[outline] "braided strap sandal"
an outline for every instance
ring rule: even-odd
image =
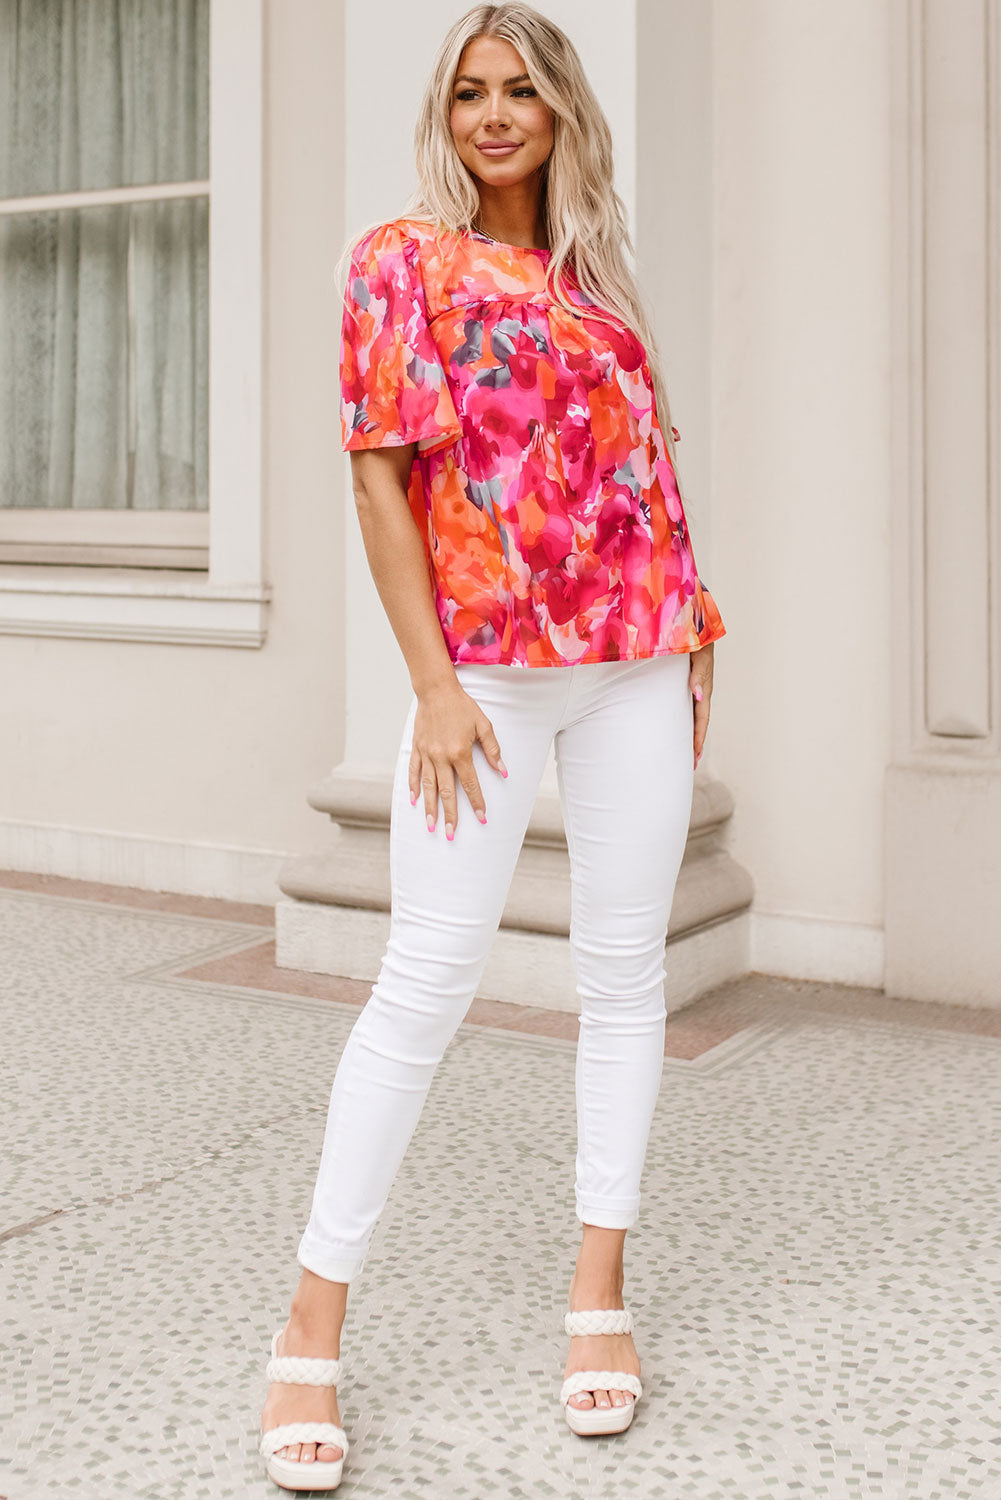
[[[265,1458],[268,1477],[281,1487],[294,1491],[333,1490],[339,1485],[349,1446],[344,1428],[331,1422],[294,1422],[272,1428],[262,1435],[259,1452]],[[340,1382],[341,1360],[277,1355],[277,1344],[283,1330],[278,1330],[272,1338],[270,1359],[266,1369],[266,1381],[317,1386],[336,1386]],[[276,1456],[278,1449],[297,1443],[331,1444],[341,1448],[342,1456],[332,1462],[313,1461],[306,1463]]]
[[[631,1424],[637,1399],[643,1394],[639,1376],[623,1371],[589,1369],[572,1373],[563,1380],[560,1396],[567,1422],[572,1431],[580,1435],[610,1434],[624,1431]],[[570,1336],[631,1333],[633,1329],[633,1314],[627,1309],[567,1311],[564,1316],[565,1333]],[[612,1389],[631,1391],[634,1399],[621,1406],[579,1408],[568,1405],[570,1397],[581,1392]]]

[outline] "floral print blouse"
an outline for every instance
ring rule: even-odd
[[[366,234],[354,247],[344,303],[341,348],[341,422],[345,451],[416,444],[407,497],[424,541],[439,620],[451,660],[533,667],[640,658],[696,650],[726,633],[716,605],[697,573],[683,507],[661,428],[643,345],[619,319],[614,326],[587,315],[596,304],[566,275],[563,283],[579,314],[561,308],[545,285],[549,251],[501,244],[476,231],[454,234],[419,219],[397,218]]]

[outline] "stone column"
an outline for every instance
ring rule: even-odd
[[[708,196],[698,183],[711,172],[711,142],[705,110],[693,132],[689,106],[710,98],[707,17],[689,4],[631,0],[617,8],[613,29],[601,0],[546,7],[571,34],[610,119],[616,147],[616,181],[634,226],[639,274],[648,280],[663,342],[672,352],[668,371],[689,390],[683,481],[698,498],[699,515],[690,517],[699,565],[711,589],[707,505],[710,402],[703,350],[708,347],[710,313]],[[392,772],[410,697],[409,678],[369,574],[353,505],[345,457],[339,498],[346,511],[346,716],[344,758],[308,796],[311,804],[332,819],[333,833],[319,853],[289,862],[279,880],[285,896],[276,909],[278,964],[366,979],[376,978],[389,927],[388,831]],[[358,225],[397,213],[410,188],[410,140],[419,92],[438,38],[459,11],[443,3],[399,12],[397,26],[380,41],[379,131],[367,125],[371,57],[368,24],[360,0],[347,0],[346,13],[347,224]],[[572,1010],[578,1005],[567,940],[570,912],[569,865],[551,753],[499,932],[480,990],[482,996]],[[747,967],[750,879],[726,852],[726,829],[733,805],[728,791],[709,774],[710,750],[697,773],[690,837],[678,884],[669,933],[668,1004],[672,1009]],[[677,237],[675,256],[663,255],[663,203],[675,196],[691,210],[687,237]]]
[[[890,994],[1001,1006],[1001,675],[1001,373],[998,368],[1001,345],[1001,5],[998,0],[897,0],[895,7],[895,300],[892,308],[895,338],[894,685],[894,758],[885,778],[886,988]]]

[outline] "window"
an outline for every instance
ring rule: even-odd
[[[0,631],[260,645],[264,635],[261,535],[261,262],[262,0],[93,0],[78,6],[59,0],[0,0],[0,261]]]
[[[4,291],[0,307],[0,558],[171,563],[207,567],[208,451],[208,0],[149,0],[123,5],[104,0],[80,7],[57,0],[0,0],[0,54],[12,63],[7,87],[0,94],[0,272]]]

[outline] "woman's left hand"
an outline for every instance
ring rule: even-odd
[[[694,699],[694,763],[696,767],[701,756],[708,727],[713,680],[713,657],[714,641],[690,654],[690,668],[689,683]]]

